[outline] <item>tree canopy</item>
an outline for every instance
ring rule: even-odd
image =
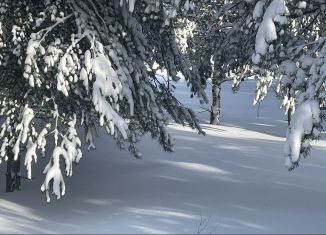
[[[0,160],[17,159],[23,154],[28,172],[28,178],[32,177],[32,162],[37,160],[40,151],[44,154],[49,141],[53,139],[54,144],[49,162],[44,171],[46,178],[40,190],[47,192],[47,200],[50,201],[49,190],[51,186],[57,198],[65,193],[64,182],[59,161],[62,156],[65,162],[65,171],[68,176],[72,175],[72,164],[79,161],[82,156],[79,134],[80,127],[84,127],[88,149],[95,148],[93,136],[101,126],[113,137],[121,148],[127,143],[129,150],[137,157],[141,156],[135,145],[141,135],[149,132],[152,137],[157,139],[166,151],[172,151],[173,144],[166,127],[168,117],[172,117],[177,123],[188,124],[202,132],[193,111],[184,107],[174,96],[165,83],[156,78],[155,71],[159,68],[165,68],[172,79],[177,80],[177,71],[181,72],[187,80],[192,92],[202,99],[206,99],[203,86],[192,71],[189,63],[182,54],[177,44],[173,27],[173,20],[176,15],[189,10],[190,1],[150,1],[116,0],[112,1],[92,0],[76,1],[72,0],[36,1],[5,0],[0,3],[0,55],[1,87],[0,91],[2,124],[0,134],[1,142]]]
[[[292,169],[296,167],[302,157],[308,156],[310,149],[310,141],[319,139],[325,115],[325,70],[326,66],[325,55],[325,31],[326,3],[322,0],[297,1],[271,0],[240,0],[220,1],[216,0],[208,1],[203,0],[196,3],[195,14],[190,14],[189,20],[194,22],[193,32],[188,38],[188,53],[191,60],[197,65],[199,74],[206,79],[212,77],[213,85],[232,78],[234,91],[238,88],[244,77],[252,76],[257,79],[257,88],[254,104],[261,101],[266,97],[268,88],[271,84],[277,85],[276,94],[281,101],[281,106],[288,115],[289,123],[284,151],[287,168]]]
[[[318,139],[321,131],[325,115],[324,111],[325,101],[325,84],[326,68],[325,51],[326,47],[325,40],[325,24],[326,14],[325,10],[326,2],[318,0],[304,1],[292,1],[274,0],[272,1],[258,1],[255,5],[252,17],[256,20],[257,30],[255,42],[255,51],[252,56],[253,68],[260,77],[256,97],[256,101],[262,99],[266,94],[266,87],[271,84],[275,79],[278,84],[277,89],[277,94],[282,100],[282,105],[289,114],[289,124],[284,151],[286,159],[286,165],[290,170],[297,166],[301,157],[307,156],[310,150],[310,141]]]

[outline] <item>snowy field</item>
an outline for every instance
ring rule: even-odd
[[[139,144],[144,157],[140,160],[135,159],[126,151],[119,151],[109,138],[97,138],[97,150],[93,152],[86,152],[78,167],[74,167],[74,176],[66,180],[67,189],[66,194],[59,202],[53,199],[50,205],[46,203],[44,194],[40,193],[39,189],[44,177],[39,173],[48,161],[41,159],[34,171],[35,180],[23,183],[21,192],[4,193],[4,179],[0,183],[0,232],[7,233],[188,233],[326,233],[326,156],[326,141],[315,143],[310,158],[303,160],[300,167],[289,173],[284,166],[283,150],[286,122],[272,94],[261,104],[258,117],[256,107],[252,107],[255,85],[254,81],[246,81],[237,95],[231,93],[230,84],[223,84],[222,101],[222,126],[211,126],[207,124],[208,113],[202,112],[198,100],[188,100],[189,93],[178,84],[178,97],[198,112],[207,136],[200,136],[193,130],[172,123],[169,128],[176,140],[175,152],[171,154],[164,153],[156,142],[147,137]],[[0,165],[0,173],[4,174],[4,165]]]

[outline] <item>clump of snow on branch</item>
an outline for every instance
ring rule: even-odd
[[[77,135],[76,124],[76,116],[75,118],[68,123],[69,127],[66,135],[63,137],[61,145],[54,148],[52,156],[49,162],[42,173],[46,174],[45,180],[41,187],[41,191],[46,192],[47,202],[50,202],[50,198],[49,194],[50,188],[50,181],[53,180],[52,184],[53,192],[59,200],[61,196],[65,194],[65,184],[63,176],[61,171],[60,164],[60,157],[62,157],[65,163],[66,176],[72,176],[72,166],[74,162],[78,163],[82,156],[81,147],[81,142]]]
[[[22,121],[18,124],[16,128],[16,132],[18,133],[18,137],[15,144],[13,148],[14,160],[17,160],[20,150],[20,145],[26,143],[28,137],[28,133],[30,129],[30,124],[32,120],[34,117],[34,111],[26,105],[23,111],[22,116]]]
[[[269,74],[268,74],[264,76],[259,78],[256,85],[256,92],[254,100],[253,105],[255,105],[262,100],[267,96],[268,88],[269,87],[270,87],[273,81],[273,77]]]
[[[288,22],[286,17],[289,13],[288,9],[285,4],[285,0],[273,0],[268,7],[265,12],[263,16],[262,22],[259,24],[258,29],[256,36],[255,47],[255,52],[252,56],[252,60],[255,65],[261,62],[261,57],[265,55],[267,52],[268,47],[271,42],[277,39],[277,33],[275,23],[284,24]],[[258,1],[255,8],[254,15],[255,19],[261,16],[263,7],[263,1]]]
[[[286,158],[285,163],[286,167],[290,169],[296,165],[300,159],[301,153],[303,152],[303,148],[307,148],[311,146],[308,140],[304,140],[303,138],[305,135],[318,134],[318,130],[314,128],[314,125],[319,124],[320,120],[320,113],[319,102],[315,100],[308,100],[301,104],[294,114],[292,118],[291,123],[288,129],[286,143],[284,149],[284,153]]]
[[[98,43],[97,48],[95,51],[96,54],[94,58],[91,58],[89,50],[85,52],[85,63],[87,71],[91,71],[95,76],[95,81],[93,85],[93,92],[92,96],[95,109],[100,115],[100,125],[103,126],[104,124],[104,118],[109,123],[109,127],[111,135],[115,134],[114,133],[114,126],[116,126],[126,140],[127,136],[128,124],[115,112],[111,105],[106,99],[109,98],[111,102],[116,104],[116,109],[119,110],[118,100],[123,98],[122,95],[122,85],[117,74],[112,67],[111,63],[104,53],[104,49],[102,44]],[[128,99],[128,103],[133,105],[133,101]],[[130,96],[126,98],[130,98]]]

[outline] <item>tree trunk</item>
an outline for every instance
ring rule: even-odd
[[[288,126],[290,126],[291,120],[292,110],[291,106],[288,110],[287,114],[288,118]],[[291,86],[289,86],[288,89],[288,100],[290,100],[291,96],[290,92]]]
[[[212,91],[212,102],[210,120],[210,124],[217,125],[220,123],[221,104],[221,84],[218,80],[217,82],[214,78],[213,82]]]
[[[20,184],[21,186],[20,177],[20,155],[16,161],[14,160],[14,156],[12,152],[10,151],[8,155],[7,165],[6,182],[6,192],[12,192],[15,190],[20,190]]]
[[[288,117],[288,126],[290,126],[291,122],[291,118],[292,108],[289,108],[288,111],[287,115]]]

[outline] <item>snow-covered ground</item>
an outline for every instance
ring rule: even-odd
[[[39,190],[43,177],[39,172],[47,162],[42,158],[34,171],[35,180],[31,182],[23,182],[23,188],[21,192],[8,193],[0,192],[0,232],[7,233],[186,233],[325,233],[326,209],[326,159],[325,155],[326,141],[321,141],[315,144],[310,158],[303,160],[301,166],[292,172],[288,172],[284,166],[283,149],[286,123],[274,97],[270,96],[261,106],[257,118],[257,107],[252,107],[255,85],[254,81],[246,81],[236,96],[230,92],[230,84],[223,84],[222,103],[223,123],[220,127],[207,125],[208,113],[198,113],[207,135],[202,137],[189,128],[171,123],[169,128],[176,140],[175,152],[171,154],[164,153],[156,142],[147,137],[139,144],[144,157],[140,160],[135,159],[126,151],[119,151],[109,138],[97,138],[97,150],[93,152],[86,152],[78,167],[74,167],[74,176],[66,180],[67,190],[66,195],[59,202],[53,199],[51,204],[46,204],[44,195]],[[178,84],[178,97],[198,112],[202,111],[197,100],[188,100],[189,93]],[[0,173],[4,175],[4,165],[0,165]],[[4,191],[4,179],[0,183],[0,189]]]

